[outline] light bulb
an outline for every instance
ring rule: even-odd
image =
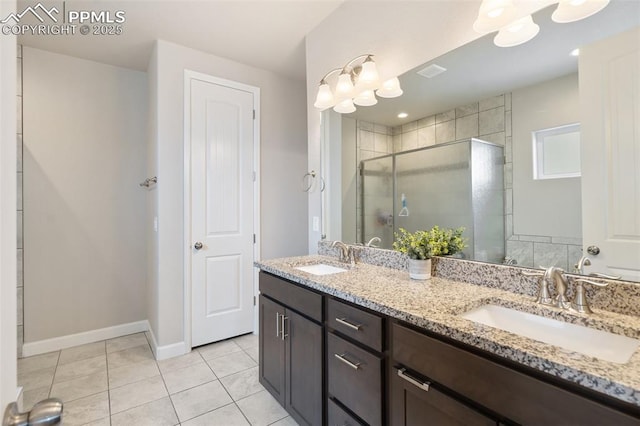
[[[511,47],[522,44],[534,38],[538,34],[540,27],[534,23],[531,15],[517,20],[500,30],[494,39],[495,44],[500,47]]]
[[[394,78],[384,81],[382,85],[376,92],[377,95],[384,98],[394,98],[399,96],[403,94],[398,78],[394,76]]]
[[[361,66],[361,70],[358,76],[358,79],[356,84],[356,88],[361,90],[374,89],[379,86],[380,83],[377,68],[375,63],[369,55]]]
[[[473,25],[474,30],[480,33],[486,33],[496,31],[512,22],[516,15],[517,11],[512,0],[483,0],[481,4],[477,18]]]
[[[558,5],[557,9],[552,13],[552,21],[559,23],[567,23],[577,21],[593,15],[601,10],[609,4],[610,0],[561,0]]]
[[[370,106],[374,105],[378,102],[376,98],[373,90],[365,90],[359,94],[353,99],[353,103],[360,106]]]
[[[354,93],[354,88],[351,77],[351,74],[345,71],[340,74],[336,87],[336,96],[340,99],[351,98]]]
[[[334,104],[334,97],[332,92],[328,84],[324,81],[319,87],[315,103],[314,102],[314,107],[323,110],[330,107]]]
[[[342,113],[351,113],[356,111],[356,108],[353,103],[352,99],[348,98],[340,102],[333,108],[335,112]]]

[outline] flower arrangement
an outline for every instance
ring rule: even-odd
[[[407,254],[410,259],[419,260],[429,259],[434,256],[447,255],[451,255],[462,251],[466,246],[465,239],[461,236],[465,229],[463,226],[456,229],[441,229],[435,225],[430,231],[421,230],[411,233],[402,228],[395,235],[395,240],[393,244],[393,248],[402,253]]]

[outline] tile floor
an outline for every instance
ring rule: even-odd
[[[289,426],[297,424],[258,382],[258,337],[251,334],[197,348],[187,355],[155,362],[145,333],[139,333],[18,360],[18,382],[24,389],[24,407],[29,408],[36,402],[49,396],[61,398],[64,403],[63,425],[119,426],[123,425],[148,426],[207,426],[260,425]]]

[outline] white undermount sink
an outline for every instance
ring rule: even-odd
[[[564,322],[495,305],[483,305],[460,316],[469,320],[543,342],[585,355],[620,364],[627,363],[640,345],[640,340]]]
[[[348,271],[346,269],[325,264],[315,264],[311,265],[301,266],[294,268],[314,275],[327,275],[339,273]]]

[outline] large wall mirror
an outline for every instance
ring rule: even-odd
[[[376,106],[359,107],[355,113],[342,115],[329,110],[323,112],[322,164],[327,187],[323,195],[323,232],[327,239],[363,243],[378,236],[382,248],[391,248],[394,233],[400,226],[411,231],[436,225],[448,227],[464,226],[469,245],[464,254],[468,259],[530,267],[557,265],[571,272],[582,255],[590,256],[591,264],[583,273],[602,272],[640,282],[640,55],[640,1],[612,1],[601,13],[571,24],[558,24],[551,21],[552,6],[533,15],[541,30],[535,39],[514,48],[495,47],[492,33],[405,73],[399,78],[405,94],[396,99],[380,99]]]

